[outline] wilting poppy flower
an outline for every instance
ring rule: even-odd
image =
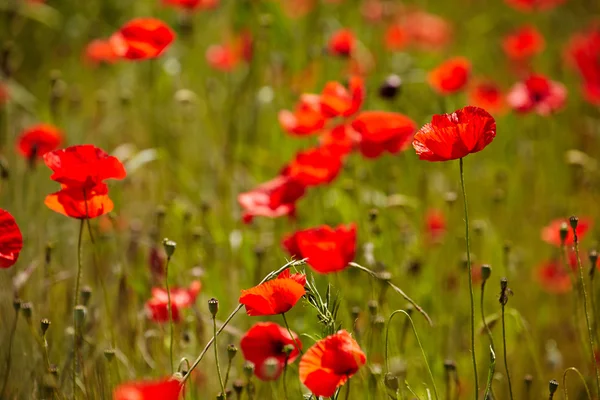
[[[183,9],[188,11],[197,10],[209,9],[217,7],[219,4],[219,0],[162,0],[163,4]]]
[[[302,274],[292,274],[281,274],[276,278],[246,290],[242,290],[239,302],[244,305],[249,316],[259,316],[283,314],[291,309],[306,292],[304,286],[306,282],[306,277]]]
[[[331,152],[341,157],[348,155],[352,151],[359,139],[358,134],[349,126],[345,124],[340,124],[320,135],[319,140],[321,147],[327,148]]]
[[[170,288],[171,302],[171,309],[172,319],[175,323],[181,321],[180,311],[193,305],[201,288],[201,283],[198,281],[193,281],[189,288]],[[152,298],[146,302],[146,309],[149,314],[149,318],[158,323],[164,323],[169,322],[168,303],[168,295],[165,288],[152,288]]]
[[[165,378],[165,379],[154,381],[146,381],[130,382],[122,384],[116,387],[113,393],[113,400],[179,400],[182,387],[182,384],[178,381],[171,378]]]
[[[541,238],[546,242],[560,248],[561,244],[560,232],[562,224],[566,223],[567,229],[567,233],[565,241],[565,246],[570,246],[574,244],[574,236],[568,219],[555,219],[548,225],[541,230]],[[592,224],[591,220],[587,218],[580,218],[576,230],[578,238],[580,241],[591,228]]]
[[[446,61],[433,70],[428,75],[428,81],[432,88],[442,94],[449,94],[457,92],[463,89],[467,85],[471,70],[471,64],[466,58],[460,57],[455,57]]]
[[[342,167],[342,161],[339,154],[333,153],[326,147],[319,147],[297,153],[293,161],[286,166],[281,173],[281,175],[290,177],[299,182],[304,186],[313,186],[328,183],[334,180],[339,173]]]
[[[331,118],[339,116],[346,117],[353,115],[360,109],[364,100],[365,93],[364,80],[357,76],[353,76],[349,82],[349,91],[343,85],[338,82],[332,81],[326,84],[320,96],[321,113],[328,118]]]
[[[88,187],[84,188],[75,186],[62,185],[62,189],[58,192],[51,194],[46,197],[44,202],[47,207],[56,212],[72,218],[81,219],[92,219],[108,213],[112,211],[114,206],[112,201],[108,195],[108,186],[104,183],[100,183],[93,187]]]
[[[60,145],[63,139],[62,134],[58,128],[49,124],[38,124],[27,129],[21,133],[18,139],[17,146],[19,153],[29,160],[36,158],[42,158],[44,154],[54,150]]]
[[[594,24],[584,32],[576,33],[570,40],[566,49],[566,57],[568,62],[577,69],[582,79],[582,86],[584,97],[590,103],[596,105],[600,105],[600,25]]]
[[[392,51],[396,51],[404,49],[408,45],[410,41],[410,34],[403,25],[399,24],[393,24],[386,29],[385,36],[385,44],[387,49]]]
[[[116,52],[114,47],[110,40],[97,39],[90,42],[86,47],[84,56],[87,61],[93,64],[98,64],[103,62],[111,64],[117,61],[120,57]]]
[[[563,107],[566,101],[567,91],[565,87],[560,83],[551,81],[543,75],[535,74],[528,77],[525,81],[517,83],[513,86],[507,95],[507,102],[513,109],[519,112],[527,112],[534,111],[541,115],[546,116]]]
[[[485,110],[474,106],[467,106],[450,114],[434,115],[430,123],[423,126],[414,136],[413,146],[421,160],[434,161],[444,161],[462,158],[469,154],[481,151],[493,140],[496,134],[496,123],[493,117]]]
[[[439,242],[441,238],[445,235],[446,231],[446,219],[444,214],[441,210],[435,209],[431,209],[426,212],[425,218],[425,225],[426,229],[427,237],[430,242]]]
[[[21,232],[13,216],[7,211],[0,209],[0,268],[5,269],[10,267],[16,263],[23,246],[23,241]]]
[[[353,339],[349,333],[344,330],[341,330],[336,333],[321,340],[315,343],[301,358],[299,366],[299,374],[301,382],[316,396],[328,397],[333,396],[337,388],[345,384],[348,379],[353,376],[366,361],[366,357],[357,342]]]
[[[240,346],[245,360],[252,362],[255,366],[254,372],[257,377],[262,380],[276,380],[280,375],[286,362],[289,364],[294,362],[297,357],[302,346],[298,337],[294,332],[292,338],[286,328],[282,327],[275,323],[271,322],[259,322],[254,325],[245,333],[240,342]],[[269,374],[264,367],[265,361],[269,359],[274,359],[277,363],[277,367],[274,374]],[[292,345],[294,348],[288,357],[284,351],[285,345]]]
[[[392,154],[395,154],[410,147],[411,140],[416,129],[416,124],[410,119],[402,114],[382,111],[367,111],[359,114],[350,126],[359,134],[359,149],[362,155],[368,158],[376,158],[386,151]]]
[[[293,112],[286,110],[279,111],[278,119],[282,129],[291,134],[300,135],[307,135],[320,131],[325,125],[326,119],[321,110],[321,103],[320,96],[313,94],[303,94],[300,98],[300,100]]]
[[[277,176],[277,177],[260,185],[251,191],[239,194],[237,199],[239,204],[244,208],[245,212],[243,217],[244,221],[248,223],[256,216],[263,216],[273,218],[279,217],[287,215],[292,216],[295,214],[295,202],[301,198],[305,192],[305,187],[299,182],[287,176]]]
[[[125,24],[117,33],[113,34],[109,40],[111,45],[118,56],[130,60],[143,60],[156,58],[160,56],[173,41],[175,38],[175,34],[173,30],[161,20],[153,18],[136,18]]]
[[[565,2],[567,0],[505,0],[507,4],[520,11],[528,12],[538,10],[548,10],[553,8]]]
[[[334,229],[326,225],[295,232],[292,236],[285,237],[283,245],[290,253],[290,255],[300,258],[308,258],[307,262],[309,266],[319,273],[330,273],[339,271],[345,269],[348,265],[354,259],[356,251],[356,227],[353,223],[348,226],[340,225]]]
[[[107,179],[124,179],[126,176],[126,172],[121,162],[115,157],[92,145],[78,145],[46,153],[43,157],[46,164],[53,172],[50,178],[64,185],[83,188],[91,188]]]
[[[487,80],[482,80],[474,83],[470,88],[468,94],[469,104],[482,108],[493,114],[500,113],[505,109],[505,105],[504,96],[500,87],[494,82]]]
[[[344,57],[349,56],[352,52],[356,44],[356,38],[354,34],[351,30],[347,29],[340,29],[332,34],[329,40],[328,45],[328,50],[330,54]]]
[[[541,52],[545,45],[544,38],[534,26],[527,25],[518,29],[504,38],[502,44],[503,49],[508,58],[512,60],[519,61],[527,59]]]
[[[565,268],[558,259],[552,259],[542,263],[533,270],[534,278],[540,285],[544,291],[554,294],[562,294],[571,291],[572,287],[572,281],[570,273]]]

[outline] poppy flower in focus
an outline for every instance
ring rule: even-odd
[[[505,104],[504,95],[500,87],[495,83],[489,80],[485,80],[474,83],[470,88],[468,94],[469,104],[485,109],[492,114],[501,113],[505,108]]]
[[[403,50],[409,44],[410,40],[410,34],[402,24],[393,24],[386,29],[385,36],[385,45],[388,50],[392,51],[396,51]]]
[[[193,281],[188,288],[170,288],[172,321],[177,322],[181,322],[181,316],[180,311],[185,308],[191,307],[195,302],[196,298],[200,291],[202,284],[198,281]],[[151,290],[152,298],[147,301],[145,306],[150,318],[157,323],[165,323],[169,322],[168,303],[168,295],[166,289],[156,287]]]
[[[328,82],[325,86],[319,98],[321,107],[321,113],[327,118],[331,118],[339,116],[346,117],[353,115],[360,109],[364,100],[365,93],[364,80],[357,76],[353,76],[349,82],[349,89],[346,89],[341,83],[334,81]]]
[[[444,214],[441,210],[435,209],[431,209],[426,212],[425,219],[425,224],[427,236],[428,240],[433,243],[437,243],[442,239],[446,232],[446,218]]]
[[[481,151],[496,137],[496,123],[493,117],[485,110],[474,106],[467,106],[450,114],[434,115],[430,123],[423,126],[414,136],[413,146],[421,160],[434,161],[444,161],[462,158],[469,154]]]
[[[181,8],[188,11],[199,10],[203,10],[215,8],[219,5],[219,0],[162,0],[162,3],[165,5]]]
[[[450,94],[455,93],[463,89],[467,85],[471,70],[471,64],[466,58],[460,57],[455,57],[444,62],[428,73],[428,82],[433,89],[442,94]]]
[[[540,11],[549,10],[565,2],[567,0],[505,0],[507,4],[515,9],[520,11],[529,12],[538,10]]]
[[[106,179],[124,179],[126,176],[126,172],[122,163],[115,157],[109,155],[101,149],[91,145],[79,145],[44,153],[43,158],[46,164],[53,172],[50,178],[64,185],[82,188],[92,188]]]
[[[560,83],[552,81],[542,75],[535,74],[528,77],[525,81],[516,83],[510,90],[507,96],[507,102],[514,110],[524,113],[534,111],[543,116],[547,116],[563,107],[566,101],[567,93],[565,86]]]
[[[13,216],[8,212],[0,208],[0,268],[5,269],[10,267],[16,263],[23,246],[23,240],[21,232]]]
[[[22,132],[19,137],[17,143],[17,149],[19,153],[29,160],[32,160],[36,158],[42,158],[47,153],[56,149],[61,143],[63,139],[62,134],[58,128],[49,124],[39,124],[31,127]]]
[[[327,148],[331,152],[341,157],[345,156],[351,153],[359,139],[357,133],[349,126],[345,124],[340,124],[320,135],[319,139],[321,147]]]
[[[562,244],[560,235],[561,227],[566,223],[567,229],[567,234],[565,240],[565,245],[570,246],[574,244],[574,236],[568,219],[554,219],[550,224],[543,228],[542,227],[541,236],[542,240],[559,248]],[[580,218],[576,230],[579,242],[583,239],[592,226],[592,221],[588,218]]]
[[[99,64],[103,62],[106,63],[111,64],[117,61],[120,57],[115,51],[113,45],[110,40],[97,39],[90,42],[86,47],[84,56],[87,61],[94,65]]]
[[[275,380],[280,376],[285,364],[293,363],[299,354],[298,347],[302,348],[298,335],[292,332],[293,337],[288,333],[287,329],[272,322],[259,322],[252,326],[243,336],[240,342],[240,346],[245,360],[252,362],[255,366],[254,372],[257,377],[262,380]],[[274,359],[277,363],[277,367],[274,374],[264,368],[265,363],[268,359]],[[285,345],[292,345],[293,349],[288,357],[284,351]]]
[[[350,56],[356,44],[356,38],[354,34],[351,30],[347,29],[340,29],[332,34],[329,40],[328,45],[328,50],[331,55],[341,56],[346,57]]]
[[[293,161],[286,166],[281,173],[281,175],[290,177],[306,187],[329,183],[335,179],[339,173],[342,167],[342,161],[339,155],[330,151],[327,147],[319,147],[297,153]]]
[[[584,97],[590,103],[596,105],[600,105],[600,25],[594,24],[584,32],[576,33],[570,40],[566,49],[566,56],[568,63],[576,68],[582,79],[582,86]]]
[[[279,217],[287,215],[292,217],[295,213],[295,202],[301,198],[305,192],[305,187],[299,182],[287,176],[277,176],[277,177],[260,185],[251,191],[239,194],[237,198],[238,202],[245,211],[243,218],[244,222],[249,223],[256,216],[263,216],[273,218]]]
[[[520,61],[528,59],[542,51],[545,45],[544,38],[534,26],[528,25],[518,29],[504,38],[502,44],[503,49],[508,58],[515,61]]]
[[[321,110],[321,100],[319,95],[311,94],[303,94],[294,111],[284,110],[280,111],[278,115],[278,119],[282,129],[291,134],[300,135],[307,135],[320,131],[325,125],[326,119]]]
[[[120,28],[118,32],[112,35],[109,40],[111,45],[118,56],[130,60],[145,60],[159,57],[175,39],[175,32],[161,20],[153,18],[137,18],[130,21]]]
[[[376,158],[386,151],[393,155],[410,147],[411,140],[416,129],[416,124],[409,118],[399,113],[386,112],[382,111],[365,111],[358,115],[351,125],[360,137],[358,146],[362,155],[367,158]]]
[[[308,258],[307,262],[310,267],[317,272],[322,274],[336,272],[345,269],[352,260],[353,262],[356,251],[356,227],[353,223],[348,226],[341,225],[335,228],[324,225],[314,228],[298,231],[284,239],[283,245],[290,253],[290,255],[299,258]]]
[[[182,387],[182,384],[178,381],[171,378],[165,378],[165,379],[154,381],[144,381],[123,383],[116,387],[113,393],[113,400],[179,400]]]
[[[268,281],[246,290],[242,290],[239,302],[245,306],[247,315],[252,316],[262,316],[282,314],[290,310],[306,293],[304,286],[306,282],[306,278],[304,274],[292,274],[281,274],[276,278]]]
[[[62,189],[58,192],[46,196],[44,203],[47,207],[56,212],[72,218],[81,219],[92,219],[108,213],[113,210],[114,205],[108,194],[108,186],[104,183],[100,183],[95,186],[90,188],[74,187],[66,185],[61,185]]]
[[[545,291],[554,294],[561,294],[570,292],[572,288],[572,282],[570,274],[564,267],[559,260],[553,259],[554,260],[549,260],[542,263],[533,270],[534,278]]]
[[[345,384],[348,379],[353,376],[366,361],[366,357],[358,344],[347,331],[341,330],[334,334],[316,342],[301,358],[299,366],[299,374],[301,382],[316,396],[330,397],[333,396],[337,388]]]

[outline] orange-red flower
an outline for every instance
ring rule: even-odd
[[[544,38],[534,26],[526,25],[509,34],[503,39],[502,46],[505,53],[509,59],[517,61],[528,59],[542,51],[545,45]]]
[[[86,47],[84,56],[86,60],[92,64],[106,63],[111,64],[115,62],[119,59],[119,55],[117,54],[113,45],[110,40],[101,39],[97,39],[90,42]]]
[[[46,196],[44,203],[47,207],[56,212],[72,218],[81,219],[92,219],[108,213],[113,210],[114,205],[108,194],[108,186],[104,183],[100,183],[93,187],[76,187],[65,185],[61,185],[62,189],[58,192]]]
[[[332,34],[329,40],[328,45],[328,49],[330,54],[338,56],[343,56],[345,57],[350,56],[353,51],[356,44],[356,38],[354,34],[351,30],[343,28],[345,29],[340,29]]]
[[[17,143],[17,148],[20,154],[30,160],[37,158],[42,158],[44,154],[54,150],[60,145],[63,139],[63,136],[60,130],[55,126],[48,124],[37,124],[27,129],[20,134]]]
[[[465,57],[455,57],[444,62],[428,74],[428,81],[433,89],[442,94],[451,94],[462,90],[468,82],[471,71],[471,64]]]
[[[366,363],[366,356],[356,341],[345,330],[341,330],[336,333],[321,340],[315,343],[301,358],[299,366],[299,373],[301,382],[316,396],[328,397],[333,396],[337,388],[345,384],[347,380],[357,372],[361,366]]]
[[[280,111],[278,115],[278,119],[282,129],[291,134],[298,135],[308,135],[320,131],[325,125],[326,119],[321,110],[321,101],[319,95],[311,94],[303,94],[294,111],[284,110]]]
[[[335,179],[339,173],[342,167],[342,161],[340,155],[331,151],[326,147],[318,147],[297,153],[293,161],[291,162],[282,170],[281,175],[290,177],[306,187],[329,183]]]
[[[188,288],[170,288],[172,321],[177,322],[181,321],[181,316],[180,311],[193,305],[201,289],[201,285],[200,281],[193,281]],[[166,289],[156,287],[151,290],[152,298],[147,301],[145,306],[150,318],[154,321],[160,323],[164,323],[169,322],[168,303],[168,295]]]
[[[544,291],[554,294],[561,294],[570,292],[572,288],[572,280],[570,274],[561,263],[558,259],[553,259],[551,260],[545,261],[538,266],[533,270],[533,277],[540,285]],[[572,265],[570,261],[571,269]]]
[[[163,4],[183,9],[188,11],[199,10],[211,9],[217,7],[219,4],[219,0],[162,0]]]
[[[600,105],[600,24],[594,24],[584,32],[576,33],[570,40],[566,49],[566,57],[568,62],[577,69],[582,80],[582,88],[585,99],[592,104],[596,105]]]
[[[524,81],[516,83],[511,89],[507,95],[507,102],[514,110],[524,113],[534,111],[541,115],[546,116],[562,108],[566,102],[567,92],[565,86],[560,83],[550,80],[544,76],[539,74],[533,74]]]
[[[504,95],[500,87],[495,82],[488,80],[483,80],[474,83],[470,88],[468,94],[469,104],[482,108],[493,114],[500,113],[505,110],[506,104],[505,105]]]
[[[179,400],[182,388],[182,384],[178,381],[171,378],[164,378],[164,379],[153,381],[146,381],[130,382],[122,384],[116,387],[113,393],[113,400]]]
[[[410,42],[410,32],[401,24],[396,23],[388,27],[385,33],[385,44],[387,49],[393,51],[403,50]]]
[[[393,155],[410,147],[411,140],[416,129],[416,124],[410,119],[403,114],[380,111],[365,111],[358,115],[351,125],[354,130],[359,134],[359,149],[362,155],[368,158],[376,158],[386,151]]]
[[[242,290],[239,302],[244,305],[249,316],[261,316],[282,314],[290,310],[306,293],[304,286],[306,282],[306,278],[304,274],[291,274],[289,272],[281,274],[276,278],[246,290]]]
[[[563,224],[566,224],[567,228],[567,233],[565,241],[565,245],[570,246],[574,244],[574,236],[568,219],[562,218],[553,220],[549,225],[541,229],[541,238],[546,242],[555,246],[560,247],[561,245],[560,231]],[[580,218],[576,230],[578,238],[580,241],[592,227],[592,221],[588,218]]]
[[[434,115],[430,123],[423,126],[414,136],[413,145],[421,160],[434,161],[444,161],[462,158],[469,154],[481,151],[493,140],[496,134],[496,123],[493,117],[485,110],[474,106],[468,106],[450,114]]]
[[[243,61],[251,61],[253,50],[253,40],[249,31],[243,31],[223,44],[216,44],[209,47],[206,52],[206,59],[208,63],[212,68],[226,72],[234,69]]]
[[[348,265],[354,259],[356,251],[356,227],[353,223],[348,226],[340,225],[334,229],[326,225],[295,232],[294,234],[285,238],[282,245],[290,252],[290,255],[300,258],[308,258],[307,262],[309,266],[319,273],[330,273],[339,271],[345,269]]]
[[[346,124],[340,124],[331,129],[327,130],[320,135],[319,140],[321,147],[327,148],[331,152],[341,157],[345,156],[352,152],[359,139],[358,135],[351,127]]]
[[[143,60],[156,58],[160,56],[175,39],[175,32],[161,20],[153,18],[137,18],[130,21],[120,28],[118,32],[112,35],[109,40],[111,45],[118,56],[130,60]]]
[[[349,82],[349,89],[347,89],[340,83],[335,81],[331,81],[326,84],[319,98],[321,107],[321,113],[327,118],[331,118],[339,116],[348,117],[356,113],[361,107],[364,100],[365,93],[364,80],[357,76],[352,76]]]
[[[429,241],[434,243],[439,242],[446,232],[446,218],[444,214],[441,210],[437,209],[430,209],[426,212],[425,219],[425,224],[427,235]]]
[[[452,28],[447,20],[437,15],[431,14],[427,12],[418,10],[414,10],[405,15],[404,20],[404,27],[409,33],[411,43],[419,48],[426,50],[440,50],[447,46],[452,41]]]
[[[305,194],[305,186],[288,176],[279,176],[262,184],[250,191],[238,195],[237,201],[245,211],[243,218],[246,223],[250,222],[256,216],[263,216],[273,218],[279,217],[287,215],[292,216],[295,214],[295,203]]]
[[[287,361],[287,364],[293,363],[299,354],[299,348],[302,348],[298,335],[292,332],[293,337],[288,333],[287,329],[272,322],[259,322],[254,325],[245,333],[240,342],[240,346],[245,359],[253,363],[255,367],[254,371],[256,376],[262,380],[276,380],[280,375]],[[267,360],[275,360],[277,366],[275,373],[271,373],[264,367]],[[284,351],[285,345],[292,345],[294,348],[288,357]]]
[[[505,0],[507,4],[520,11],[529,12],[539,10],[539,11],[548,10],[553,8],[565,2],[567,0]]]
[[[10,267],[16,263],[23,246],[23,241],[21,232],[13,216],[8,212],[0,208],[0,268],[5,269]]]

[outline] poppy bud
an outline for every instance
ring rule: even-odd
[[[549,388],[550,398],[551,400],[554,394],[557,390],[559,386],[559,383],[555,380],[550,380],[549,383]]]
[[[52,322],[45,318],[41,320],[40,325],[42,336],[44,336],[49,328]]]
[[[379,331],[381,331],[385,325],[385,319],[383,316],[379,315],[373,319],[373,329]]]
[[[174,253],[174,252],[176,248],[176,242],[173,241],[168,239],[169,238],[164,238],[163,241],[163,246],[168,259],[170,259]]]
[[[379,89],[379,94],[381,98],[388,99],[390,100],[395,98],[399,92],[402,84],[402,80],[399,76],[395,74],[390,74],[386,79]]]
[[[560,226],[559,232],[561,243],[563,246],[564,244],[568,234],[568,226],[566,222],[563,222]]]
[[[268,357],[264,362],[262,366],[262,373],[267,380],[271,380],[276,378],[279,373],[280,363],[275,357]]]
[[[21,303],[20,308],[22,313],[24,317],[28,323],[31,323],[32,314],[33,310],[33,306],[32,303],[28,302],[23,302],[25,303]]]
[[[113,349],[105,349],[104,351],[104,355],[106,359],[110,364],[114,358],[115,354],[115,350]]]
[[[218,312],[219,306],[219,301],[215,298],[211,298],[208,302],[208,307],[211,314],[213,318],[215,317]]]
[[[597,264],[598,254],[596,250],[591,250],[589,253],[589,258],[591,266],[590,265],[590,269],[589,276],[593,278],[594,276]]]
[[[481,273],[482,281],[485,282],[491,275],[492,269],[490,265],[485,264],[481,266]]]
[[[85,306],[87,306],[91,297],[92,293],[92,289],[88,286],[87,285],[83,287],[80,292],[81,300],[81,304]]]
[[[368,303],[368,308],[371,315],[371,316],[375,317],[377,312],[378,306],[378,304],[376,300],[370,300]]]
[[[384,383],[386,387],[395,393],[399,388],[400,387],[399,382],[399,380],[397,376],[389,372],[385,374],[384,379]]]
[[[254,363],[250,362],[251,361],[246,361],[243,366],[243,371],[247,379],[250,379],[254,373],[255,366]]]
[[[83,324],[87,312],[87,308],[86,307],[81,305],[77,305],[74,309],[74,318],[76,331],[80,330]]]
[[[235,345],[231,344],[227,347],[228,358],[230,362],[236,355],[238,351],[238,349]]]

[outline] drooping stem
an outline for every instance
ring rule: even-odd
[[[299,339],[295,338],[289,326],[285,313],[281,313],[286,328],[290,337],[294,342],[294,344],[297,350],[302,354],[303,354],[302,347],[300,342]]]
[[[562,385],[563,383],[563,388],[564,400],[568,400],[567,381],[567,374],[570,370],[571,371],[575,372],[579,377],[585,389],[588,400],[592,400],[592,397],[585,379],[584,377],[578,369],[574,367],[570,367],[565,370],[563,374]]]
[[[78,238],[77,259],[77,269],[74,302],[74,307],[77,307],[79,301],[79,297],[82,269],[82,239],[85,221],[85,219],[80,219],[80,226]],[[73,336],[74,341],[72,367],[73,368],[72,375],[73,398],[77,399],[77,388],[76,383],[78,362],[79,344],[78,331],[76,313],[73,311],[73,327],[74,331]],[[85,198],[85,190],[84,192],[84,200]],[[87,202],[84,201],[86,204],[87,207]]]
[[[487,382],[484,394],[483,400],[487,400],[490,398],[492,398],[490,394],[492,390],[493,376],[494,376],[495,368],[495,362],[496,358],[494,350],[493,345],[490,344],[490,363],[488,375]]]
[[[11,370],[12,356],[12,346],[17,326],[19,313],[19,309],[15,308],[16,313],[14,319],[13,324],[11,328],[8,345],[8,353],[6,363],[6,370],[2,386],[2,390],[0,392],[1,397],[4,398],[6,397],[5,392],[10,374]]]
[[[465,222],[466,242],[468,277],[470,300],[470,323],[472,363],[473,363],[474,379],[475,397],[477,400],[479,389],[477,366],[475,348],[475,322],[474,299],[472,279],[470,245],[469,229],[468,210],[464,178],[463,158],[459,158],[460,172],[460,179],[463,198]]]
[[[218,334],[215,315],[212,317],[213,323],[213,328],[214,350],[217,373],[219,381],[221,388],[221,392],[224,397],[225,395],[225,388],[222,377],[219,362],[218,352],[217,339]]]
[[[167,306],[168,310],[169,326],[170,333],[169,344],[169,357],[171,368],[171,373],[175,372],[174,371],[173,356],[173,347],[174,333],[172,311],[172,305],[169,284],[168,272],[169,270],[170,257],[168,257],[166,262],[165,271],[165,283],[167,294],[167,298],[168,302]]]
[[[506,332],[505,331],[505,305],[506,304],[502,303],[501,310],[502,308],[501,317],[502,329],[503,349],[503,353],[505,368],[509,390],[510,399],[512,400],[513,398],[512,385],[509,370],[507,358]]]

